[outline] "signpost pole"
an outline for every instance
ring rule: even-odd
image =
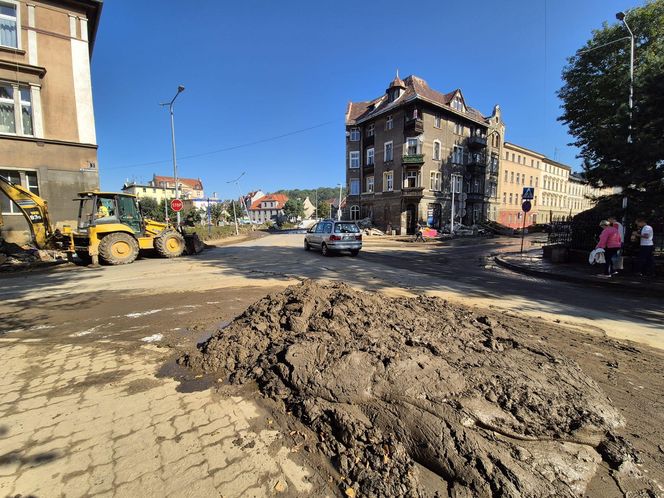
[[[454,225],[455,197],[454,197],[456,185],[455,176],[453,173],[451,176],[451,215],[450,234],[453,238],[454,232]]]
[[[236,235],[239,235],[239,231],[237,218],[235,206],[235,203],[232,199],[231,201],[232,205],[235,224],[235,229]]]
[[[523,253],[524,241],[525,233],[525,229],[527,212],[524,212],[523,215],[522,235],[521,240],[521,246],[520,253]]]
[[[210,199],[208,196],[207,203],[207,211],[208,231],[208,237],[211,237],[211,216],[210,203]]]

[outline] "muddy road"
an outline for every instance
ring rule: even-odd
[[[662,301],[516,275],[491,265],[490,254],[514,249],[514,239],[489,239],[478,245],[464,240],[444,248],[369,241],[358,258],[338,257],[326,258],[301,250],[301,235],[273,235],[210,250],[197,257],[174,260],[143,259],[130,266],[95,269],[62,267],[51,272],[0,276],[0,349],[13,373],[0,388],[0,410],[7,421],[0,436],[0,494],[29,494],[42,489],[34,483],[40,479],[54,490],[77,485],[82,492],[104,487],[125,491],[129,481],[123,481],[130,458],[120,448],[110,453],[110,463],[76,464],[85,448],[70,444],[60,449],[59,457],[35,466],[28,457],[42,455],[61,438],[76,442],[74,425],[64,437],[38,425],[20,422],[26,415],[16,412],[16,397],[34,412],[35,420],[71,418],[82,405],[94,417],[107,416],[86,405],[85,396],[130,396],[133,404],[147,403],[148,408],[135,415],[136,432],[151,430],[143,441],[160,456],[159,479],[150,480],[148,468],[135,479],[150,496],[187,484],[188,474],[170,468],[188,452],[199,455],[197,470],[200,482],[226,496],[238,496],[252,488],[257,496],[273,494],[277,488],[286,495],[338,493],[337,471],[319,457],[314,447],[306,451],[297,434],[306,432],[249,384],[240,391],[228,391],[214,378],[186,378],[182,384],[161,375],[179,353],[207,339],[218,327],[230,322],[256,300],[306,279],[339,280],[361,289],[377,290],[389,296],[431,295],[524,320],[548,347],[579,364],[584,374],[599,386],[625,420],[625,429],[619,432],[634,449],[636,468],[662,484],[664,464],[664,355],[664,305]],[[211,424],[209,413],[183,409],[190,401],[211,413],[212,406],[221,406],[238,416],[227,423],[245,439],[231,438],[225,451],[262,462],[252,478],[249,474],[238,481],[236,469],[211,448],[194,441],[182,444],[192,434]],[[587,489],[589,497],[620,496],[629,491],[639,491],[642,480],[616,480],[610,465],[603,461]],[[42,383],[45,395],[50,384],[67,387],[71,400],[50,399],[35,408],[29,403],[35,387]],[[107,354],[123,361],[107,361],[95,382],[84,383],[92,368],[88,358]],[[173,405],[169,432],[162,432],[159,412],[167,398]],[[88,440],[98,445],[120,443],[116,435],[96,434]],[[565,325],[565,333],[547,332],[540,322]],[[116,418],[130,408],[125,401],[114,403]],[[176,421],[178,409],[186,412],[190,426]],[[94,477],[105,464],[112,481]],[[117,371],[130,366],[134,376],[118,377]],[[228,400],[239,400],[241,409],[227,407]],[[231,429],[214,435],[224,441]]]

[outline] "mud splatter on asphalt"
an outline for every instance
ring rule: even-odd
[[[278,401],[319,435],[318,449],[328,456],[346,479],[341,491],[370,496],[502,496],[509,497],[582,496],[608,448],[612,448],[608,460],[632,458],[629,448],[611,434],[625,423],[599,386],[574,363],[518,327],[519,320],[491,312],[479,312],[434,298],[394,298],[354,290],[343,284],[323,285],[309,281],[262,299],[179,362],[201,371],[226,378],[237,385],[255,380],[264,394]]]

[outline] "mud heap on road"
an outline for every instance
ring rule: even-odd
[[[370,496],[495,496],[516,497],[581,496],[601,460],[607,434],[624,424],[622,418],[594,381],[582,372],[577,364],[549,349],[523,328],[523,321],[458,306],[436,298],[394,298],[354,290],[343,284],[323,285],[309,281],[260,300],[180,362],[199,370],[221,374],[234,383],[256,381],[264,395],[279,400],[319,436],[318,449],[330,457],[345,480],[341,491]]]

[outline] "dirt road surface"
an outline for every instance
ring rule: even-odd
[[[360,289],[378,290],[389,295],[433,295],[471,306],[486,307],[528,319],[535,328],[538,320],[563,323],[570,332],[560,337],[547,336],[549,345],[580,364],[584,372],[597,382],[626,420],[625,438],[636,448],[639,469],[664,484],[664,460],[664,302],[516,275],[492,265],[490,254],[514,249],[515,239],[455,242],[445,246],[368,241],[359,257],[329,257],[303,252],[301,235],[273,235],[208,250],[199,256],[173,260],[143,259],[130,266],[96,269],[63,267],[50,272],[0,276],[0,343],[5,373],[0,382],[0,494],[50,496],[65,491],[70,495],[142,496],[268,496],[337,495],[340,476],[313,452],[305,452],[292,429],[285,430],[254,389],[222,387],[212,378],[191,378],[171,364],[176,353],[206,339],[218,326],[228,322],[259,298],[306,278],[340,280]],[[590,496],[620,496],[631,489],[620,489],[607,464],[587,488]]]

